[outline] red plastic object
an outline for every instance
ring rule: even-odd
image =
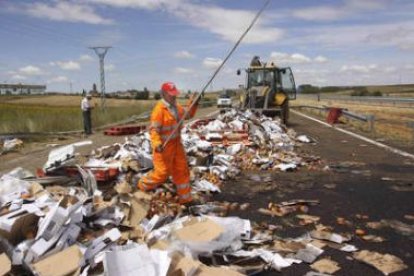
[[[330,108],[329,111],[326,121],[328,122],[326,123],[333,124],[338,123],[339,118],[342,114],[342,108]]]
[[[37,168],[36,171],[36,176],[39,178],[45,177],[46,175],[45,171],[43,169],[39,168]]]
[[[103,182],[110,181],[114,179],[119,175],[119,171],[118,168],[113,168],[93,167],[82,167],[82,169],[86,170],[90,170],[94,175],[96,180],[99,182]],[[64,174],[71,177],[78,176],[79,172],[77,167],[67,166],[69,167],[63,167],[60,169],[56,171],[48,172],[43,172],[43,170],[39,169],[38,169],[37,173],[39,178],[40,177],[49,175],[51,176],[56,174],[60,175]],[[44,173],[42,175],[40,172],[40,170]]]
[[[104,134],[107,135],[112,135],[116,136],[121,135],[126,135],[137,134],[146,130],[148,126],[144,125],[125,125],[123,126],[118,126],[112,127],[104,131]]]

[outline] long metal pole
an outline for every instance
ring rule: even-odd
[[[248,27],[227,55],[226,57],[220,65],[213,74],[209,80],[205,85],[202,90],[192,102],[190,106],[186,110],[183,116],[178,123],[174,129],[164,142],[163,147],[164,148],[171,139],[172,135],[173,136],[183,123],[189,112],[198,101],[204,94],[204,93],[207,88],[211,83],[219,72],[230,57],[250,30],[254,25],[261,14],[266,8],[270,2],[272,0],[267,0],[263,6],[258,12]]]

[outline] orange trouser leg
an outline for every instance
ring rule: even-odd
[[[178,193],[180,203],[186,203],[192,201],[191,192],[190,179],[190,175],[186,155],[182,145],[180,141],[177,141],[176,146],[176,150],[172,165],[174,167],[171,171],[173,183],[176,185],[177,195]]]
[[[154,168],[140,179],[138,183],[138,188],[143,191],[147,191],[155,189],[166,181],[169,175],[168,170],[168,158],[164,158],[164,156],[168,156],[165,150],[163,153],[153,152],[153,162]]]

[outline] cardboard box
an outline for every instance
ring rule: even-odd
[[[33,272],[41,276],[62,276],[69,275],[74,273],[80,269],[80,262],[82,258],[82,253],[80,249],[77,245],[73,245],[58,253],[48,257],[32,265]]]
[[[37,225],[40,218],[32,212],[40,210],[36,207],[32,208],[26,205],[35,206],[31,204],[26,204],[24,208],[8,213],[0,217],[0,224],[2,225],[0,231],[0,235],[9,241],[12,245],[16,245],[34,234],[37,230]]]
[[[4,253],[0,255],[0,276],[5,275],[11,270],[11,262],[10,260],[5,253]]]
[[[224,229],[218,224],[209,219],[206,219],[202,221],[191,222],[182,228],[175,231],[174,233],[177,238],[183,241],[194,242],[208,242],[216,239],[223,233]]]

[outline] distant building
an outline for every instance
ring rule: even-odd
[[[21,95],[40,94],[44,94],[46,91],[46,85],[41,85],[21,84],[1,84],[0,82],[0,95]]]

